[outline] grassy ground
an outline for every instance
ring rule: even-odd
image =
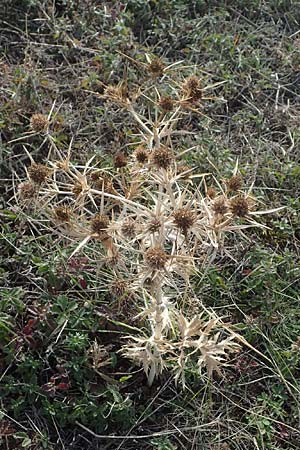
[[[275,0],[264,3],[256,1],[215,2],[172,0],[114,2],[13,0],[2,5],[0,47],[1,82],[0,87],[1,227],[0,380],[1,384],[0,445],[4,449],[98,449],[289,450],[300,450],[300,401],[299,378],[300,360],[299,255],[300,165],[299,101],[300,93],[300,11],[296,2]],[[197,146],[188,161],[203,172],[213,171],[220,177],[229,177],[239,157],[240,171],[249,184],[255,180],[255,193],[269,209],[284,205],[286,209],[263,220],[270,230],[247,232],[248,242],[236,244],[232,250],[237,262],[224,258],[217,260],[201,278],[195,280],[198,295],[207,307],[226,317],[248,343],[225,370],[223,377],[210,378],[189,372],[187,389],[178,388],[168,372],[149,389],[142,371],[116,353],[120,339],[127,331],[122,324],[132,312],[130,307],[120,314],[108,308],[108,293],[98,293],[98,269],[88,264],[83,254],[68,262],[68,250],[57,237],[40,230],[17,209],[14,194],[16,179],[24,177],[24,167],[29,164],[28,153],[38,162],[43,162],[48,154],[49,142],[43,135],[28,136],[30,116],[38,112],[48,115],[53,107],[53,138],[60,149],[67,148],[72,137],[75,160],[86,160],[94,154],[103,165],[110,165],[114,152],[132,138],[128,117],[106,109],[103,100],[88,91],[103,93],[103,84],[118,82],[125,76],[136,81],[134,67],[122,53],[135,60],[145,62],[145,54],[160,56],[167,64],[180,60],[208,84],[226,81],[214,91],[220,100],[204,104],[201,116],[191,113],[181,123],[182,128],[195,134],[186,140],[186,146]],[[95,339],[106,346],[109,365],[96,369],[92,366],[91,355]]]

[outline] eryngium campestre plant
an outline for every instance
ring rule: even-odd
[[[32,190],[34,209],[55,233],[65,237],[68,242],[79,241],[71,256],[84,251],[85,245],[101,247],[101,256],[95,254],[98,266],[105,265],[101,290],[111,289],[114,298],[126,285],[126,296],[140,311],[136,318],[144,324],[142,336],[128,336],[121,351],[129,358],[143,366],[150,385],[166,366],[174,370],[176,379],[184,380],[185,369],[196,362],[200,372],[205,366],[210,375],[214,370],[219,371],[230,353],[239,349],[234,334],[217,316],[207,317],[181,310],[180,301],[188,295],[194,302],[196,311],[201,310],[203,303],[198,300],[189,277],[201,266],[211,264],[218,253],[227,253],[226,238],[234,233],[243,237],[243,230],[249,227],[265,227],[256,220],[258,216],[272,211],[257,211],[251,189],[246,189],[236,166],[230,179],[206,186],[207,174],[197,173],[195,168],[185,166],[180,156],[194,149],[181,150],[176,140],[176,148],[172,139],[177,133],[176,124],[188,111],[190,103],[193,111],[202,102],[207,101],[205,94],[209,88],[196,76],[176,80],[173,76],[173,65],[166,66],[161,60],[152,59],[148,67],[152,75],[138,88],[133,85],[130,99],[127,80],[115,86],[107,86],[102,97],[109,104],[114,104],[132,117],[135,124],[135,143],[129,142],[128,151],[116,153],[110,168],[103,168],[94,163],[94,156],[84,164],[71,162],[70,147],[66,154],[52,143],[51,151],[52,159],[43,165],[33,162],[28,170],[28,180],[20,184],[18,200],[26,209],[29,204],[23,201]],[[172,105],[163,89],[172,90]],[[156,84],[162,76],[164,81]],[[222,328],[224,337],[219,337]]]

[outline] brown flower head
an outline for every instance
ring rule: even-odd
[[[226,200],[226,198],[222,196],[220,196],[215,199],[213,203],[212,208],[215,214],[218,214],[223,215],[227,213],[229,209]]]
[[[42,164],[38,164],[34,163],[28,168],[28,173],[31,180],[36,183],[39,184],[43,183],[49,175],[50,173],[50,169],[46,166]]]
[[[200,88],[200,81],[198,77],[194,75],[192,75],[186,80],[185,85],[184,85],[187,90],[191,91],[195,91]]]
[[[249,212],[250,206],[250,202],[248,198],[242,195],[239,195],[231,199],[230,204],[230,209],[233,215],[234,215],[238,217],[245,217]]]
[[[243,178],[239,175],[235,175],[230,178],[226,180],[226,184],[228,192],[229,191],[236,192],[242,188],[243,184]]]
[[[127,293],[128,287],[128,283],[126,280],[120,279],[115,279],[109,286],[109,291],[114,297],[118,298],[122,297]]]
[[[162,61],[158,58],[154,58],[151,62],[151,63],[147,65],[148,70],[150,71],[152,75],[158,77],[162,75],[164,75],[163,74],[165,67]]]
[[[114,102],[120,106],[123,107],[128,105],[128,92],[127,87],[125,83],[121,83],[121,84],[115,86],[111,85],[107,86],[104,92],[104,96],[108,99]]]
[[[90,176],[93,182],[97,182],[100,179],[102,179],[102,174],[101,170],[97,170],[93,171],[90,175]]]
[[[126,154],[122,152],[118,152],[114,157],[114,164],[115,168],[121,168],[126,167],[127,163],[127,158]]]
[[[20,183],[20,184],[18,187],[18,192],[21,198],[25,200],[27,200],[33,198],[36,193],[36,185],[33,183],[29,181],[25,181],[27,182]]]
[[[103,173],[99,170],[96,170],[91,173],[91,178],[93,186],[98,190],[101,191],[103,190],[108,193],[113,193],[113,183],[109,176],[105,173]]]
[[[159,231],[161,227],[161,223],[159,219],[155,217],[153,217],[147,227],[147,229],[150,233],[154,233]]]
[[[81,183],[79,182],[75,182],[73,186],[72,191],[77,197],[83,192],[83,187]]]
[[[164,96],[163,98],[162,96],[159,102],[159,105],[161,109],[165,112],[169,112],[173,110],[174,106],[174,100],[169,96]]]
[[[169,148],[162,146],[160,148],[154,149],[152,153],[151,158],[156,167],[159,168],[167,169],[171,164],[174,158],[172,151]]]
[[[124,220],[121,227],[121,231],[124,236],[128,238],[133,238],[136,234],[136,223],[134,219],[130,218]]]
[[[155,247],[147,250],[144,255],[146,264],[153,270],[162,270],[165,266],[166,263],[168,259],[168,254],[160,247]]]
[[[176,227],[180,229],[185,235],[189,229],[193,226],[196,217],[193,211],[192,211],[188,208],[179,208],[178,210],[173,213],[174,221]]]
[[[33,131],[38,133],[41,132],[46,132],[48,128],[49,124],[48,117],[42,114],[38,113],[32,115],[30,121],[30,126]]]
[[[194,75],[189,77],[186,81],[183,86],[183,89],[188,98],[193,102],[195,102],[201,99],[202,98],[202,94],[201,83],[197,76]]]
[[[99,235],[99,236],[103,235],[104,232],[104,235],[106,231],[109,224],[109,220],[108,216],[98,213],[92,218],[91,223],[91,228],[92,232]]]
[[[56,168],[62,171],[67,172],[69,171],[69,164],[70,162],[68,158],[60,161],[55,161],[55,164]]]
[[[60,206],[53,209],[53,213],[55,220],[56,220],[61,223],[68,223],[70,220],[72,215],[72,211],[69,207],[65,206]]]
[[[138,163],[142,165],[146,163],[147,163],[148,159],[149,153],[144,145],[141,145],[137,147],[134,153],[134,155]]]

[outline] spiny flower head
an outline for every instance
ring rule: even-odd
[[[174,221],[175,224],[177,228],[179,228],[182,232],[186,234],[188,230],[192,227],[194,223],[196,218],[195,213],[188,208],[179,208],[178,210],[173,213]]]
[[[201,83],[198,77],[194,75],[188,78],[185,82],[183,86],[183,89],[187,96],[191,101],[195,102],[201,99],[202,98],[202,94]]]
[[[224,196],[220,196],[215,199],[212,206],[213,211],[217,214],[223,215],[227,213],[229,209],[227,203],[226,199]]]
[[[118,152],[114,157],[114,164],[115,168],[121,168],[126,167],[127,163],[127,158],[126,154],[122,152]]]
[[[63,223],[67,223],[70,221],[72,214],[72,209],[67,206],[59,206],[53,209],[54,218],[59,222]]]
[[[90,178],[91,176],[92,181],[96,182],[100,179],[102,179],[102,174],[101,170],[95,170],[90,174]]]
[[[126,280],[120,279],[115,279],[109,286],[109,290],[112,295],[117,298],[123,297],[126,293],[128,289],[128,283]]]
[[[107,215],[105,215],[98,213],[92,218],[91,223],[91,228],[92,232],[97,234],[100,236],[105,232],[109,224],[109,219]]]
[[[127,87],[125,83],[119,83],[121,84],[115,86],[111,85],[107,86],[107,87],[104,92],[104,96],[110,100],[111,100],[122,107],[127,106],[128,106],[128,92]]]
[[[165,66],[162,61],[158,58],[154,58],[147,66],[148,70],[150,71],[152,75],[157,76],[157,77],[162,75],[164,71],[165,67]]]
[[[237,216],[238,217],[244,217],[249,213],[250,207],[250,202],[248,198],[242,195],[239,195],[231,199],[230,204],[230,209],[233,215]]]
[[[70,162],[68,158],[60,161],[54,161],[54,162],[56,169],[58,169],[65,172],[68,172],[70,168]]]
[[[153,217],[147,227],[147,229],[150,233],[154,233],[159,231],[162,225],[160,221],[157,217]]]
[[[148,162],[149,153],[144,145],[141,145],[137,147],[134,153],[134,155],[138,163],[142,165]]]
[[[174,158],[172,151],[169,148],[162,146],[161,147],[154,149],[152,153],[151,158],[156,167],[159,168],[167,169],[171,164]]]
[[[242,188],[243,184],[243,180],[242,176],[238,175],[235,175],[230,178],[226,180],[226,184],[228,192],[229,191],[236,192]]]
[[[18,187],[18,192],[21,198],[25,200],[31,199],[36,193],[36,185],[33,183],[29,181],[25,181],[27,182],[20,183]]]
[[[162,270],[165,266],[166,262],[167,262],[169,257],[162,247],[154,247],[147,250],[144,255],[145,261],[149,268],[153,270]]]
[[[121,231],[124,236],[128,238],[133,238],[136,234],[136,224],[135,220],[131,218],[128,218],[124,220],[121,227]]]
[[[159,104],[160,107],[163,111],[168,112],[172,111],[174,107],[174,100],[169,96],[165,96],[160,99]]]
[[[31,116],[30,122],[30,126],[33,131],[38,133],[41,132],[46,132],[48,128],[49,124],[49,120],[48,120],[47,116],[44,115],[40,113],[36,113]]]
[[[108,193],[113,193],[113,183],[109,176],[105,173],[103,173],[99,170],[96,170],[91,173],[91,178],[93,186],[98,190],[102,191],[103,190]]]
[[[32,181],[38,184],[40,184],[44,182],[49,175],[50,173],[50,169],[46,166],[42,164],[38,164],[34,163],[29,167],[28,172],[29,176]]]
[[[72,192],[78,197],[82,192],[83,190],[83,185],[79,182],[75,182],[72,188]]]
[[[200,86],[200,81],[198,77],[194,75],[192,75],[186,80],[185,84],[185,88],[191,91],[196,91]]]

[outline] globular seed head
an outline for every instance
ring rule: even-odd
[[[99,179],[100,178],[101,180],[102,174],[101,170],[94,170],[94,171],[90,173],[91,180],[94,182],[97,182]]]
[[[230,178],[226,180],[226,184],[228,192],[229,191],[236,192],[242,188],[243,184],[243,180],[242,176],[238,175],[235,175]]]
[[[162,247],[154,247],[147,250],[144,255],[145,261],[149,268],[153,270],[162,270],[165,266],[166,262],[167,262],[169,257]]]
[[[105,97],[114,102],[120,106],[123,107],[127,105],[127,101],[128,93],[126,85],[123,83],[124,84],[116,85],[117,86],[111,85],[107,86],[104,92]]]
[[[164,96],[163,98],[162,96],[159,102],[159,105],[161,109],[165,112],[169,112],[173,110],[174,106],[174,100],[169,96]]]
[[[190,94],[191,100],[192,102],[196,102],[200,100],[202,97],[202,90],[200,89],[196,90],[198,91],[192,92],[191,91],[191,96]]]
[[[67,206],[59,206],[53,209],[53,211],[54,219],[61,223],[67,223],[70,221],[72,214],[72,209]]]
[[[36,113],[31,116],[30,122],[30,126],[33,131],[38,133],[41,132],[46,132],[48,128],[49,124],[49,120],[48,120],[47,116],[44,115],[40,113]]]
[[[148,162],[149,153],[144,145],[141,145],[137,147],[134,153],[134,155],[136,159],[139,164],[143,165]]]
[[[25,181],[27,182],[20,183],[18,187],[18,191],[19,195],[22,199],[27,200],[33,198],[37,191],[36,185],[33,183],[29,181]]]
[[[55,161],[55,164],[56,168],[62,171],[68,172],[69,170],[69,160],[67,159],[60,161]]]
[[[100,214],[96,214],[91,220],[90,224],[92,232],[98,234],[98,235],[102,235],[106,230],[109,224],[109,220],[108,216],[104,215]]]
[[[126,167],[127,163],[127,158],[126,154],[122,152],[118,152],[114,157],[114,164],[115,168],[121,168]]]
[[[221,196],[219,197],[217,197],[213,202],[212,208],[215,214],[218,214],[223,215],[227,213],[229,209],[228,206],[227,202],[225,197]]]
[[[28,168],[28,173],[31,180],[36,183],[39,184],[43,183],[49,175],[50,173],[50,169],[46,166],[42,164],[38,164],[34,163]]]
[[[124,236],[128,238],[133,238],[136,234],[136,223],[134,219],[130,218],[124,220],[121,226],[121,231]]]
[[[158,58],[154,58],[147,66],[148,70],[150,71],[152,75],[156,76],[160,76],[163,74],[165,67],[165,66],[162,61]]]
[[[188,208],[179,208],[178,210],[173,213],[174,221],[176,227],[180,229],[183,233],[186,233],[193,225],[195,221],[196,217],[195,213]]]
[[[113,183],[109,176],[105,173],[103,173],[99,170],[98,170],[91,172],[91,178],[93,186],[98,190],[101,191],[103,190],[108,193],[112,193],[113,191]]]
[[[161,147],[154,149],[151,156],[152,161],[157,168],[161,168],[166,169],[170,166],[174,158],[172,151],[169,148],[162,146]]]
[[[249,212],[250,206],[250,202],[248,198],[242,195],[239,195],[231,199],[230,204],[230,209],[233,215],[234,215],[238,217],[245,217]]]
[[[127,293],[128,287],[128,283],[126,280],[120,279],[115,279],[109,286],[109,291],[114,297],[118,298],[122,297]]]
[[[193,75],[188,78],[185,82],[183,86],[183,89],[185,93],[190,100],[190,101],[195,102],[201,99],[202,95],[201,82],[197,76]]]
[[[150,233],[154,233],[159,231],[161,227],[161,222],[158,218],[154,217],[153,217],[148,224],[147,229]]]
[[[186,79],[184,86],[187,90],[194,91],[200,88],[200,82],[199,78],[195,75],[193,75]]]
[[[78,197],[82,192],[83,191],[83,187],[81,183],[79,182],[75,182],[72,188],[72,192]]]

